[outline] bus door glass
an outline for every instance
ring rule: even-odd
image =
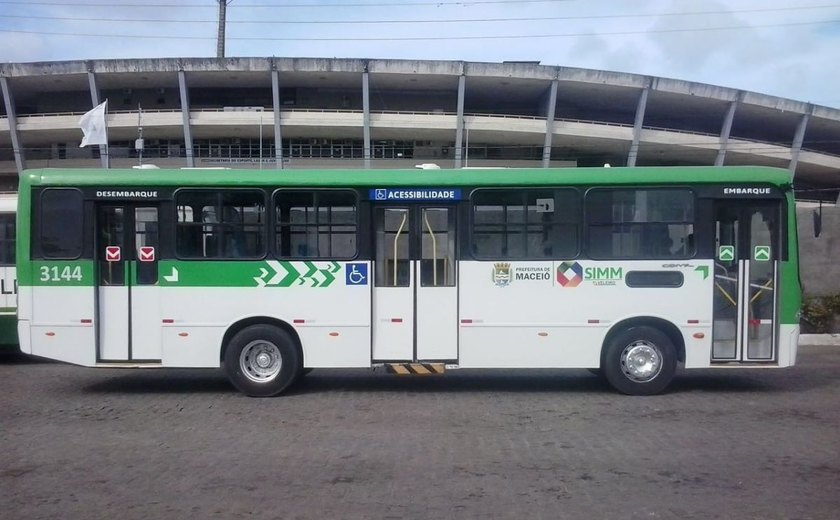
[[[455,252],[456,224],[456,207],[443,205],[410,205],[400,206],[382,205],[374,207],[374,241],[375,245],[373,301],[373,360],[378,361],[457,361],[457,268]]]
[[[157,292],[158,230],[158,207],[147,204],[109,204],[98,204],[96,214],[96,254],[98,360],[106,362],[113,361],[160,361],[159,306],[159,296]]]
[[[715,208],[716,241],[715,256],[714,327],[712,361],[741,361],[748,362],[771,361],[776,359],[778,262],[781,257],[780,228],[780,202],[758,200],[754,201],[717,201]]]
[[[1,211],[6,208],[0,207],[0,345],[10,345],[18,343],[16,330],[17,322],[16,316],[17,296],[17,284],[15,262],[15,252],[16,230],[15,220],[16,216],[14,212],[7,213]],[[4,202],[1,197],[0,202]]]

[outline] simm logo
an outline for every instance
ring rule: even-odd
[[[563,287],[577,287],[583,280],[583,267],[577,262],[561,262],[556,269],[556,279],[559,285]]]
[[[589,282],[595,286],[613,286],[623,279],[623,269],[620,267],[607,266],[601,267],[583,267],[579,262],[561,262],[556,269],[556,280],[559,285],[563,287],[577,287],[583,282]]]
[[[584,280],[592,282],[593,285],[605,286],[606,285],[616,285],[617,282],[623,279],[623,269],[620,267],[588,267],[584,269]]]

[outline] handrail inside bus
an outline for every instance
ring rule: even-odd
[[[718,289],[723,295],[733,306],[737,307],[737,303],[731,296],[719,283],[715,282],[715,285]]]
[[[751,287],[759,289],[755,294],[750,300],[751,304],[755,302],[763,293],[763,291],[773,291],[772,284],[774,280],[770,279],[762,286],[757,286],[757,284],[750,284]]]
[[[772,279],[767,281],[764,285],[760,285],[752,283],[748,284],[750,288],[754,288],[758,290],[749,301],[750,304],[754,303],[763,293],[764,291],[768,291],[772,292],[774,290],[772,286],[773,281]],[[737,306],[737,304],[731,296],[719,283],[715,282],[715,286],[733,306]],[[737,282],[737,279],[718,275],[715,276],[718,278],[730,281]]]
[[[423,209],[423,217],[432,241],[433,279],[433,286],[437,287],[437,265],[436,242],[436,238],[433,231],[428,219],[428,210]]]
[[[404,228],[406,221],[408,212],[404,210],[402,220],[394,239],[394,259],[393,278],[393,282],[392,286],[397,287],[398,258],[398,240],[401,233]]]

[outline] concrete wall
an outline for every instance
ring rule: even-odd
[[[804,292],[806,296],[824,296],[834,294],[840,294],[840,207],[834,206],[823,206],[822,213],[822,232],[819,238],[814,238],[813,227],[813,214],[817,207],[797,207],[798,228],[800,252],[800,269]]]

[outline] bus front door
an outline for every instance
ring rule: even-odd
[[[161,356],[160,323],[160,302],[157,285],[158,275],[158,207],[147,203],[133,203],[115,204],[98,204],[96,211],[96,295],[98,362],[160,362]]]
[[[768,362],[776,360],[777,330],[778,264],[781,257],[780,222],[780,202],[771,200],[731,201],[716,201],[715,211],[716,243],[715,247],[714,308],[712,362]]]
[[[373,210],[375,248],[372,321],[373,335],[372,360],[377,361],[429,361],[456,362],[458,357],[458,304],[456,249],[456,207],[444,205],[378,205]]]

